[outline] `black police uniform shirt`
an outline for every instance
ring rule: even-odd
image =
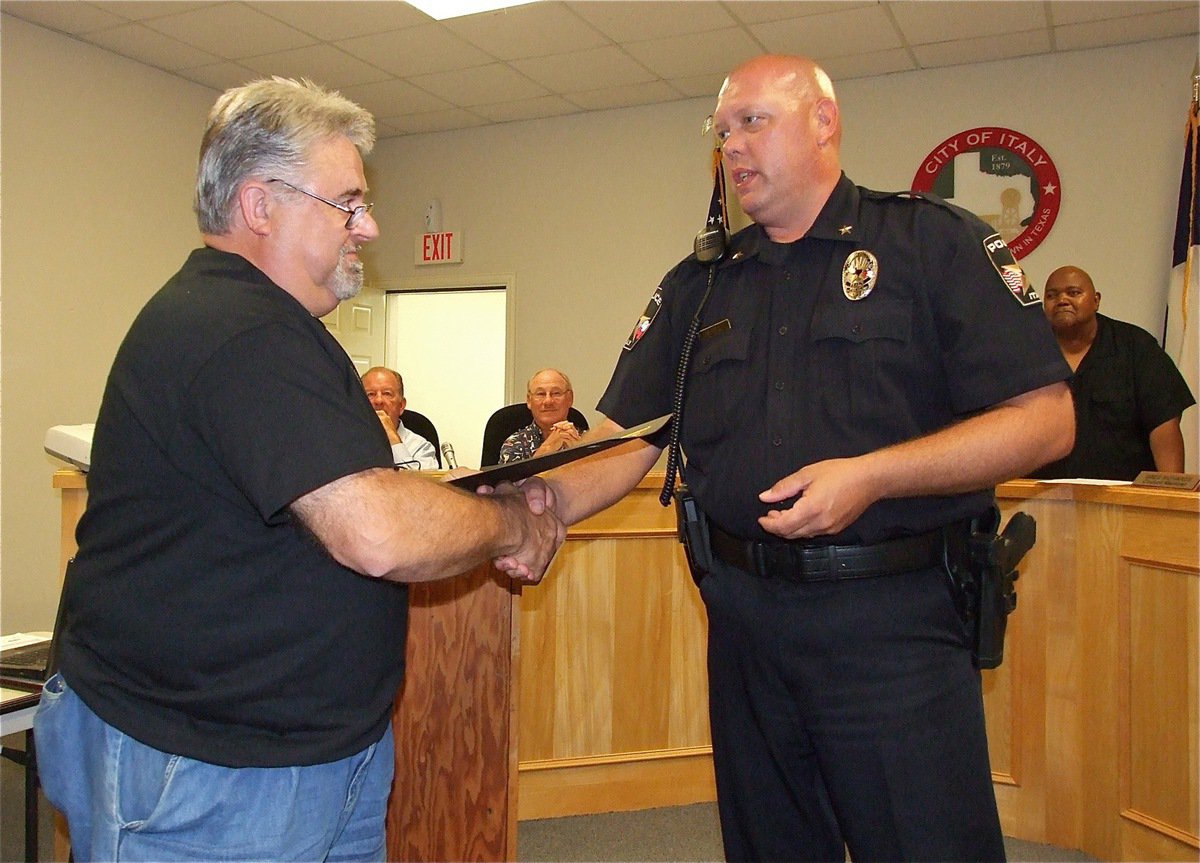
[[[973,214],[932,197],[874,192],[854,185],[843,175],[807,236],[790,244],[773,243],[757,224],[738,232],[720,263],[690,364],[681,439],[687,460],[686,479],[703,510],[725,531],[745,538],[772,539],[756,521],[771,508],[788,508],[795,500],[767,506],[757,494],[808,463],[866,453],[929,433],[1018,395],[1070,376],[1039,302],[1000,236]],[[692,255],[667,274],[629,338],[598,409],[625,428],[670,411],[674,377],[686,330],[707,285],[707,270]],[[993,500],[992,488],[975,493],[877,501],[844,532],[821,541],[857,544],[917,533],[982,513]]]
[[[1143,470],[1152,471],[1156,468],[1148,434],[1163,423],[1177,417],[1196,402],[1178,368],[1150,333],[1132,324],[1096,314],[1097,330],[1095,339],[1069,382],[1074,397],[1076,417],[1075,445],[1069,455],[1032,473],[1035,478],[1083,478],[1133,480]]]
[[[155,749],[228,766],[292,766],[339,760],[374,744],[384,732],[403,675],[408,593],[403,585],[362,576],[336,563],[289,515],[291,501],[332,481],[369,468],[392,468],[389,444],[348,356],[319,320],[242,257],[207,248],[197,250],[137,316],[114,359],[98,416],[88,483],[89,503],[76,531],[80,549],[69,569],[60,669],[68,683],[103,720]]]

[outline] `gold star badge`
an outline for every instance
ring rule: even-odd
[[[838,229],[840,235],[845,236],[851,233],[854,227],[850,225],[844,225]]]

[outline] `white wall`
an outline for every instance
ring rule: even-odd
[[[4,195],[0,204],[3,276],[0,453],[0,629],[46,628],[53,618],[57,589],[59,495],[48,486],[58,462],[42,453],[42,436],[49,425],[93,420],[112,355],[137,310],[198,242],[190,207],[195,161],[204,120],[216,93],[4,15],[0,18]],[[501,275],[513,285],[511,397],[521,397],[524,380],[542,365],[560,366],[572,376],[578,406],[590,419],[621,345],[663,273],[687,252],[708,208],[708,141],[699,131],[712,102],[706,99],[384,141],[366,163],[383,237],[364,253],[372,281],[416,285],[431,278],[412,265],[413,236],[420,230],[426,200],[441,199],[444,227],[466,230],[465,262],[453,268],[455,282]],[[1064,262],[1091,270],[1109,313],[1154,329],[1161,319],[1182,152],[1182,130],[1195,54],[1194,39],[1179,38],[1117,48],[851,81],[838,85],[847,129],[844,150],[847,171],[857,182],[883,188],[906,188],[920,160],[934,145],[954,133],[978,125],[1011,126],[1044,144],[1062,174],[1064,203],[1052,235],[1024,262],[1035,283]]]
[[[3,194],[0,227],[3,281],[0,370],[3,405],[0,483],[0,626],[6,632],[51,627],[58,594],[59,494],[49,487],[53,471],[66,465],[43,453],[43,435],[51,425],[94,421],[111,360],[135,313],[200,241],[190,206],[198,147],[214,92],[5,15],[0,16],[0,60]]]

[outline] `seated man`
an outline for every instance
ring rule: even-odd
[[[406,406],[403,379],[399,373],[386,367],[374,367],[362,375],[362,382],[367,396],[380,419],[391,443],[394,463],[399,467],[408,469],[433,470],[439,467],[436,451],[432,443],[404,426],[401,418]]]
[[[1044,309],[1064,356],[1074,373],[1069,382],[1075,401],[1076,433],[1074,449],[1064,458],[1046,465],[1031,475],[1036,478],[1084,478],[1132,480],[1142,471],[1182,472],[1184,468],[1184,444],[1180,426],[1181,413],[1196,402],[1178,369],[1151,334],[1136,326],[1097,313],[1101,297],[1086,271],[1067,265],[1052,272],[1046,283],[1043,298]]]
[[[567,418],[573,403],[573,393],[569,379],[560,371],[548,368],[537,372],[529,381],[527,387],[527,403],[533,416],[533,422],[510,435],[502,444],[499,460],[500,465],[562,450],[579,442],[582,434]]]

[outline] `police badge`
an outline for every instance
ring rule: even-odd
[[[843,293],[850,301],[855,301],[865,298],[873,289],[877,282],[879,274],[879,262],[872,252],[864,250],[856,250],[850,254],[843,265],[842,276]]]

